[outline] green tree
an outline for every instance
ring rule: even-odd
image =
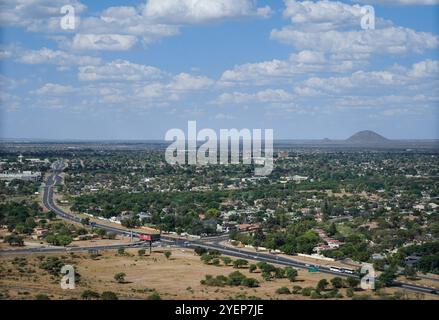
[[[120,273],[116,273],[114,276],[114,278],[118,283],[122,283],[125,282],[125,278],[126,274],[122,272],[118,272]]]
[[[257,279],[251,278],[247,278],[243,279],[241,284],[247,287],[251,288],[258,287],[259,285],[259,281]]]
[[[147,299],[148,300],[161,300],[161,298],[159,294],[160,293],[154,292],[148,296]]]
[[[81,297],[82,299],[87,300],[99,299],[100,297],[99,293],[96,292],[91,290],[86,290],[82,292]]]
[[[281,287],[277,289],[276,292],[278,294],[291,294],[290,290],[286,287]]]
[[[172,253],[169,251],[165,251],[164,254],[167,259],[169,259],[171,257]]]
[[[288,279],[292,282],[294,282],[296,279],[298,275],[298,271],[295,269],[291,267],[286,267],[285,270],[285,274]]]
[[[329,285],[329,281],[328,283],[327,279],[321,279],[318,283],[316,287],[316,290],[320,292],[320,291],[324,291],[327,287]]]
[[[349,277],[346,279],[346,283],[348,287],[353,289],[357,287],[359,285],[360,281],[359,279],[353,277]]]
[[[336,277],[330,280],[330,281],[333,287],[336,288],[342,288],[343,286],[343,279],[339,277]]]
[[[228,285],[237,286],[241,285],[243,280],[247,277],[238,271],[236,271],[231,273],[230,273],[228,277],[227,282]]]
[[[44,294],[40,294],[42,293],[38,294],[35,296],[35,300],[49,300],[51,299],[47,296],[49,295]]]
[[[223,260],[224,265],[228,266],[229,265],[232,263],[232,259],[230,257],[224,256],[225,257],[221,257],[222,262]]]
[[[24,242],[23,237],[19,236],[15,234],[12,234],[4,237],[4,242],[5,242],[12,246],[23,246],[24,244]]]
[[[245,266],[248,265],[248,261],[244,259],[238,259],[233,262],[234,269],[235,268],[240,268]]]
[[[257,266],[254,264],[250,264],[249,267],[249,272],[252,273],[257,270]]]
[[[72,237],[68,235],[59,235],[55,238],[57,238],[57,243],[62,246],[66,246],[72,242]]]

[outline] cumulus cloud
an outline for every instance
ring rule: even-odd
[[[127,50],[131,48],[135,43],[137,39],[133,36],[129,35],[113,34],[76,34],[73,39],[71,43],[71,48],[78,50]]]
[[[195,76],[185,73],[180,73],[174,77],[173,81],[169,84],[169,88],[176,91],[199,90],[207,88],[211,86],[215,82],[207,77],[201,76]]]
[[[408,28],[396,27],[363,31],[335,31],[337,30],[314,32],[309,32],[297,30],[291,27],[287,27],[280,30],[273,30],[270,38],[278,40],[283,43],[291,45],[301,50],[316,48],[333,53],[353,53],[366,54],[387,53],[392,54],[415,53],[421,53],[428,49],[436,48],[439,44],[438,37],[429,33],[421,32],[417,32]]]
[[[396,66],[387,70],[377,71],[358,71],[346,76],[330,77],[325,78],[321,77],[311,77],[303,82],[301,85],[294,88],[295,93],[299,95],[308,96],[312,95],[316,96],[320,95],[344,97],[356,94],[361,95],[379,95],[384,92],[391,96],[402,92],[413,91],[416,95],[423,91],[426,96],[433,95],[437,95],[437,90],[432,90],[439,81],[439,61],[426,60],[413,64],[409,69],[401,66]]]
[[[17,53],[21,56],[18,59],[19,62],[27,64],[50,64],[57,65],[63,67],[78,66],[93,65],[97,65],[101,63],[101,59],[96,57],[80,55],[77,55],[58,50],[52,50],[47,48],[43,48],[38,50],[31,50],[19,52]]]
[[[281,89],[268,89],[252,93],[237,92],[229,93],[224,93],[219,96],[216,102],[218,104],[232,104],[255,103],[270,103],[287,102],[293,100],[293,95]]]
[[[144,7],[143,13],[145,16],[157,21],[174,24],[192,24],[201,23],[231,18],[258,16],[267,17],[271,12],[270,6],[260,7],[256,7],[254,1],[248,0],[211,0],[207,1],[201,0],[149,0]]]
[[[70,93],[75,92],[75,88],[69,85],[63,85],[51,83],[46,83],[45,85],[38,89],[32,92],[33,93],[40,95],[62,95]]]
[[[161,78],[164,73],[159,69],[154,67],[137,64],[124,60],[119,59],[99,66],[92,66],[94,65],[80,67],[78,78],[83,81],[98,81],[102,80],[109,81],[129,81],[152,80]]]
[[[62,15],[59,10],[67,3],[61,0],[50,1],[46,0],[19,1],[5,0],[0,3],[0,25],[25,27],[27,31],[42,32],[53,34],[65,34],[53,38],[59,40],[60,44],[76,50],[116,50],[121,51],[128,50],[138,43],[148,45],[160,39],[179,34],[182,25],[191,24],[207,23],[213,21],[246,17],[264,17],[269,15],[271,11],[270,7],[257,7],[254,0],[149,0],[144,4],[137,6],[116,6],[107,8],[97,15],[93,16],[81,17],[80,15],[87,8],[77,0],[69,2],[75,9],[76,24],[73,37],[69,37],[69,32],[60,28],[60,22]]]
[[[324,1],[305,1],[285,0],[284,16],[291,20],[292,25],[272,30],[270,38],[292,46],[299,50],[312,50],[317,47],[322,51],[331,53],[370,54],[381,54],[386,53],[391,54],[420,53],[428,49],[437,48],[439,44],[439,38],[431,33],[419,32],[411,29],[396,26],[389,21],[385,21],[377,17],[376,30],[361,30],[361,20],[364,14],[360,5],[352,5],[340,2]]]
[[[306,74],[323,72],[324,73],[336,73],[350,71],[365,65],[367,56],[359,54],[327,54],[321,51],[304,50],[299,52],[291,54],[288,60],[280,60],[276,59],[254,63],[249,63],[236,66],[232,69],[224,71],[218,83],[220,86],[249,85],[264,85],[277,82],[291,82],[294,77]]]
[[[76,15],[86,11],[86,6],[77,0],[71,0],[67,2],[64,0],[2,0],[0,3],[0,25],[11,26],[20,26],[32,31],[37,31],[45,25],[52,25],[55,20],[58,33],[62,31],[59,22],[62,16],[60,9],[67,4],[74,6]]]
[[[439,0],[356,0],[355,2],[367,4],[390,5],[437,5],[439,4]]]

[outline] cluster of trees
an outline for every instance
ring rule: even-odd
[[[35,219],[39,217],[42,218],[46,218],[45,214],[44,214],[39,206],[36,202],[29,203],[24,201],[20,202],[14,202],[0,203],[0,224],[7,226],[9,231],[14,231],[19,234],[31,234],[36,225]],[[45,223],[44,219],[42,223]]]
[[[258,230],[249,235],[235,232],[230,235],[231,239],[241,242],[245,244],[250,244],[257,247],[261,246],[270,249],[278,249],[288,254],[303,253],[307,253],[309,254],[313,252],[313,248],[321,241],[317,233],[311,230],[317,223],[311,219],[305,219],[294,223],[290,223],[284,231],[280,231],[275,227],[271,229],[267,229],[264,233],[262,230]]]
[[[439,240],[434,242],[430,242],[419,245],[414,245],[402,248],[398,251],[400,264],[404,265],[404,260],[407,256],[411,255],[415,255],[421,258],[414,264],[414,268],[425,273],[432,273],[439,274]]]
[[[117,294],[111,291],[105,291],[100,294],[97,292],[90,290],[86,290],[82,292],[81,297],[84,300],[118,300],[118,298]]]
[[[63,223],[54,223],[47,225],[48,231],[44,237],[45,241],[53,245],[65,246],[71,243],[74,237],[81,235],[88,234],[88,230],[82,227],[77,227],[73,224]]]
[[[24,195],[33,195],[34,193],[38,191],[40,183],[35,181],[28,181],[20,180],[16,179],[9,182],[7,186],[5,181],[0,181],[0,194],[3,195],[13,196]]]
[[[264,280],[269,281],[273,279],[280,279],[287,278],[292,282],[296,281],[298,274],[297,270],[291,267],[287,267],[283,268],[275,266],[266,262],[259,262],[255,264],[250,264],[247,260],[243,259],[239,259],[233,260],[229,257],[226,256],[222,257],[218,251],[214,250],[208,250],[204,248],[198,247],[195,249],[195,253],[199,255],[201,260],[205,263],[217,266],[219,267],[221,260],[224,266],[232,266],[237,269],[244,268],[248,269],[250,273],[260,272]],[[214,278],[209,281],[216,281],[216,278]]]
[[[322,252],[325,256],[336,259],[351,258],[356,261],[365,262],[369,260],[371,256],[371,253],[369,249],[365,238],[360,233],[356,233],[344,238],[345,244],[341,245],[338,249],[334,250],[327,250]]]
[[[341,298],[344,296],[338,290],[342,288],[346,288],[346,294],[349,298],[354,296],[354,292],[357,288],[360,282],[358,279],[351,277],[344,279],[339,277],[335,277],[329,281],[326,279],[322,279],[317,283],[316,287],[307,287],[303,288],[300,286],[296,285],[290,290],[289,288],[284,286],[277,289],[276,292],[278,294],[301,294],[304,296],[308,296],[314,299]]]
[[[12,246],[22,246],[24,245],[24,241],[23,237],[16,234],[12,234],[4,237],[4,242],[5,242]]]
[[[242,285],[250,288],[259,287],[259,281],[254,278],[247,277],[239,271],[234,271],[227,276],[221,275],[214,277],[210,275],[206,275],[204,279],[200,281],[201,284],[211,286],[219,286],[221,287],[227,285],[234,286],[238,286]]]

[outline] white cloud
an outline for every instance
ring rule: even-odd
[[[40,95],[62,95],[70,93],[75,92],[75,88],[69,85],[63,85],[51,83],[46,83],[45,85],[38,89],[32,92],[33,93]]]
[[[161,78],[164,73],[159,69],[154,67],[137,64],[124,60],[117,60],[98,66],[84,66],[79,68],[79,79],[83,81],[129,81],[152,80]]]
[[[327,55],[323,52],[309,50],[305,50],[297,53],[291,54],[288,60],[280,60],[276,59],[269,61],[265,61],[254,63],[249,63],[235,66],[233,69],[224,71],[219,81],[219,86],[252,85],[264,85],[279,82],[287,83],[293,81],[294,77],[312,73],[336,73],[350,71],[365,65],[365,56],[358,54],[337,54]]]
[[[314,48],[318,48],[326,52],[335,53],[344,53],[373,54],[377,53],[386,54],[422,53],[427,49],[432,49],[438,47],[439,43],[438,37],[429,33],[415,31],[407,28],[397,27],[388,27],[388,28],[363,31],[338,31],[334,30],[315,32],[311,32],[296,30],[291,27],[286,27],[280,30],[273,30],[270,37],[283,43],[291,45],[300,50],[310,50]]]
[[[203,0],[149,0],[144,7],[143,14],[147,17],[157,21],[173,24],[192,24],[201,23],[224,19],[236,18],[254,16],[259,16],[266,17],[272,12],[269,6],[261,7],[256,7],[254,1],[248,0],[211,0],[207,1]]]
[[[232,120],[236,119],[236,117],[231,115],[222,113],[219,113],[214,116],[214,119],[219,120]]]
[[[128,50],[134,45],[137,40],[135,36],[128,35],[114,34],[76,34],[73,39],[71,43],[71,48],[78,50]]]
[[[362,6],[358,5],[351,5],[340,2],[332,1],[319,1],[315,2],[311,1],[304,1],[286,0],[285,3],[286,8],[283,13],[284,17],[289,18],[296,28],[307,29],[308,31],[325,30],[332,30],[355,26],[359,28],[362,15]]]
[[[376,17],[376,30],[361,30],[361,20],[364,15],[361,5],[352,5],[340,2],[328,1],[305,1],[285,0],[284,16],[291,19],[292,25],[272,30],[270,38],[292,46],[299,50],[314,50],[318,47],[320,51],[330,53],[367,54],[392,54],[421,53],[428,49],[437,48],[439,44],[439,40],[437,36],[430,33],[420,32],[411,29],[396,26],[391,22]]]
[[[43,49],[18,52],[16,54],[21,55],[18,59],[19,62],[27,64],[52,64],[64,67],[76,66],[93,65],[97,65],[101,63],[101,59],[96,57],[77,55],[58,50],[53,50],[46,48],[41,48]]]
[[[356,2],[361,3],[368,4],[389,5],[437,5],[439,4],[439,0],[356,0]]]
[[[408,74],[410,77],[419,78],[438,77],[439,75],[439,61],[426,60],[418,63],[415,63],[409,71]]]
[[[180,27],[185,24],[195,24],[221,20],[245,17],[264,17],[270,14],[271,10],[268,6],[258,8],[253,0],[158,0],[149,0],[144,5],[109,7],[96,16],[81,17],[79,14],[85,11],[86,7],[77,0],[69,1],[69,4],[75,7],[76,24],[72,38],[68,35],[71,31],[62,30],[60,26],[61,17],[60,8],[67,4],[62,0],[30,0],[5,0],[0,3],[0,24],[7,26],[20,26],[25,28],[29,31],[56,34],[52,39],[58,40],[62,46],[78,50],[128,50],[138,43],[146,45],[163,38],[177,35],[180,31]]]
[[[232,104],[255,103],[272,103],[287,102],[293,100],[293,95],[281,89],[267,89],[253,93],[236,92],[230,93],[224,93],[219,96],[216,102],[218,104],[224,105],[225,104]]]
[[[63,31],[60,27],[60,20],[63,15],[60,11],[62,7],[68,4],[74,6],[76,15],[86,11],[86,6],[77,0],[70,0],[68,1],[62,0],[3,0],[0,3],[0,25],[13,26],[20,26],[32,31],[36,31],[42,28],[47,28],[47,23],[52,25],[55,20],[58,33]]]
[[[176,91],[199,90],[207,88],[213,85],[214,81],[206,77],[202,76],[195,76],[185,73],[180,73],[174,77],[173,81],[169,84],[169,88]]]

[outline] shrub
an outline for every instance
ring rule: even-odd
[[[118,283],[122,283],[126,280],[125,279],[126,274],[122,272],[118,272],[120,273],[116,273],[114,276],[114,278]]]
[[[229,274],[227,282],[228,285],[237,286],[241,285],[242,281],[247,277],[238,271],[236,271]]]
[[[310,296],[311,294],[314,290],[314,288],[310,287],[306,287],[302,289],[302,295],[305,296]]]
[[[227,277],[220,275],[216,277],[214,277],[210,275],[206,275],[204,279],[199,282],[203,285],[213,286],[217,286],[221,287],[225,285],[227,282]]]
[[[233,262],[231,258],[229,257],[222,257],[221,259],[226,266],[231,264]]]
[[[347,298],[348,297],[352,297],[354,296],[354,292],[352,288],[348,288],[346,291]]]
[[[219,266],[220,262],[221,261],[217,258],[214,258],[212,261],[212,265],[217,266]]]
[[[291,294],[290,290],[286,287],[281,287],[277,289],[276,292],[278,294]]]
[[[245,266],[248,265],[248,261],[244,259],[238,259],[233,262],[234,269],[235,268],[240,268]]]
[[[156,292],[153,293],[147,297],[147,300],[161,300],[161,299],[160,295]]]
[[[292,282],[294,282],[295,281],[298,274],[298,271],[295,269],[291,267],[286,267],[285,270],[285,274],[288,279]]]
[[[35,297],[36,300],[49,300],[51,299],[47,296],[49,295],[43,294],[37,294]]]
[[[106,291],[101,294],[101,299],[104,300],[118,300],[118,299],[117,295],[113,292],[109,291]]]
[[[99,293],[95,292],[91,290],[86,290],[81,294],[81,298],[85,300],[99,299],[100,297]]]
[[[293,294],[297,294],[301,292],[302,291],[302,287],[300,286],[294,286],[292,292]]]
[[[343,279],[339,277],[336,277],[330,280],[330,281],[333,287],[336,288],[342,288],[343,286]]]
[[[207,253],[207,249],[200,247],[196,247],[194,250],[194,251],[197,255],[201,256],[206,253]]]
[[[259,285],[259,281],[257,279],[251,278],[246,278],[242,280],[242,285],[244,285],[244,286],[252,288],[260,286]]]

